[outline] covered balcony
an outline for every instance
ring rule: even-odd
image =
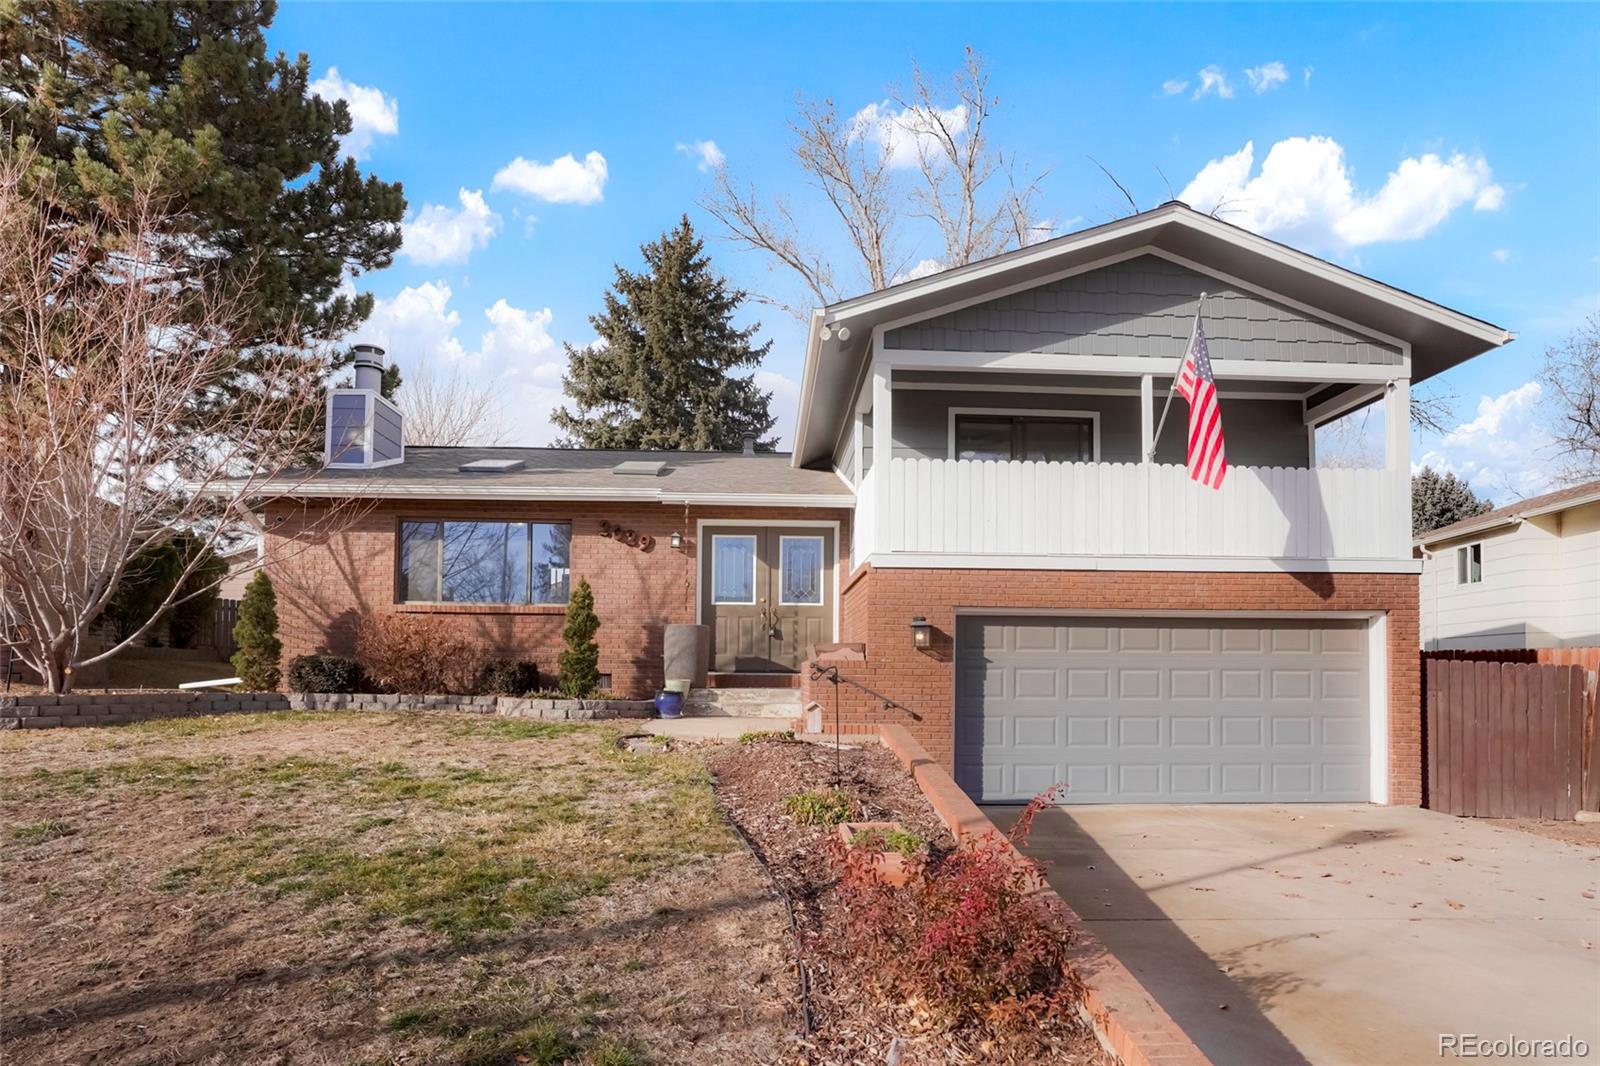
[[[835,463],[858,487],[854,563],[1034,568],[1177,569],[1389,570],[1410,568],[1408,383],[1404,366],[1321,366],[1263,362],[1218,378],[1229,470],[1220,491],[1191,482],[1185,464],[1187,404],[1176,396],[1157,437],[1174,361],[1162,363],[1163,373],[1065,373],[1009,367],[979,370],[916,365],[916,357],[877,363]],[[1317,466],[1317,427],[1375,404],[1384,438],[1367,465]]]

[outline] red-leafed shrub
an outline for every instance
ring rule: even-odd
[[[475,694],[485,662],[482,652],[454,626],[436,617],[398,614],[382,614],[363,617],[357,631],[357,658],[367,677],[384,691],[409,694]]]
[[[885,885],[873,868],[871,847],[833,849],[833,856],[841,868],[840,901],[846,911],[842,935],[850,961],[862,981],[887,1000],[908,1007],[934,1027],[976,1022],[1004,1031],[1071,1014],[1077,988],[1067,962],[1069,936],[1056,907],[1036,892],[1044,882],[1039,865],[1018,855],[1004,837],[993,835],[928,861],[904,888]],[[1010,839],[1022,843],[1038,810],[1055,800],[1057,789],[1037,796],[1020,817]]]

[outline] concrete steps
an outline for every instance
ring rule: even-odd
[[[691,717],[730,717],[792,720],[800,716],[802,707],[800,690],[796,688],[703,688],[690,690],[684,706],[684,715]]]

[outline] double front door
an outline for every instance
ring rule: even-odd
[[[712,670],[719,672],[773,672],[798,670],[811,646],[832,641],[835,547],[833,527],[787,526],[707,526],[702,530],[701,575],[702,618],[712,631]]]

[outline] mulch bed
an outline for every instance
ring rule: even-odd
[[[730,820],[741,829],[791,905],[807,979],[812,1032],[799,1043],[799,1059],[813,1066],[886,1061],[904,1066],[977,1062],[1101,1064],[1108,1061],[1089,1029],[1075,1019],[1002,1038],[975,1027],[930,1032],[918,1026],[914,1012],[903,1005],[876,1001],[866,991],[842,940],[846,922],[823,841],[835,830],[798,824],[783,810],[784,797],[806,790],[842,787],[860,806],[860,820],[897,821],[926,838],[935,857],[955,844],[909,774],[888,750],[873,744],[846,747],[842,752],[842,784],[836,772],[834,746],[763,739],[709,754],[718,799]]]

